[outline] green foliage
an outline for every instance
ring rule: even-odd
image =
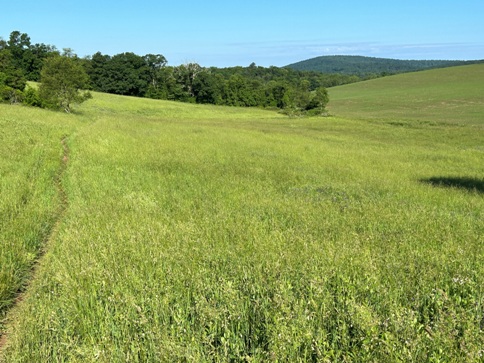
[[[46,59],[52,57],[59,55],[59,53],[55,47],[41,43],[39,44],[35,44],[30,46],[29,51],[23,56],[24,60],[26,76],[29,81],[40,81],[40,76],[42,68]]]
[[[21,71],[15,68],[14,61],[11,51],[4,49],[0,49],[0,101],[6,101],[12,104],[18,103],[22,101],[23,97],[22,91],[26,85],[26,80]]]
[[[320,87],[328,87],[358,81],[358,76],[325,75],[315,72],[302,72],[274,67],[264,68],[252,64],[248,67],[236,67],[221,69],[214,68],[206,69],[195,63],[189,63],[174,67],[168,67],[166,58],[160,54],[149,54],[141,56],[128,52],[111,56],[98,53],[84,59],[78,59],[71,49],[66,48],[62,57],[75,59],[75,63],[82,66],[90,79],[81,81],[83,89],[87,87],[96,91],[124,95],[220,105],[251,107],[274,107],[285,109],[289,113],[302,114],[306,112],[317,113],[313,104],[309,105],[313,92]],[[39,81],[41,77],[41,68],[50,66],[52,58],[57,58],[59,54],[55,47],[42,44],[32,44],[28,35],[15,30],[10,35],[9,40],[0,44],[1,78],[6,80],[1,84],[23,91],[26,80]],[[42,87],[40,92],[43,106],[69,109],[72,97],[77,97],[77,101],[82,101],[82,97],[72,92],[63,91],[64,96],[56,95]],[[33,97],[33,93],[30,91],[26,104],[39,104]]]
[[[59,56],[46,59],[41,75],[41,84],[39,90],[39,95],[43,104],[49,107],[65,110],[68,114],[71,110],[72,104],[77,103],[81,103],[92,97],[89,92],[81,92],[80,90],[86,87],[88,83],[88,77],[81,65],[77,63],[75,59],[63,56]]]
[[[329,101],[329,97],[328,92],[325,87],[320,87],[314,91],[314,93],[308,103],[307,102],[306,110],[310,110],[314,112],[314,113],[323,114],[326,110],[326,105],[327,105]]]
[[[205,70],[198,75],[195,79],[193,85],[193,91],[195,95],[196,102],[202,104],[222,104],[223,85],[223,81],[218,77],[210,72]]]
[[[183,94],[182,99],[183,101],[190,102],[195,99],[194,86],[195,80],[202,71],[202,67],[196,63],[187,63],[174,68],[173,73],[177,83],[181,86]]]
[[[37,88],[29,87],[27,87],[23,95],[23,103],[29,106],[39,107],[43,107],[43,104],[39,94],[39,92]]]
[[[10,35],[6,48],[11,52],[15,63],[16,68],[22,69],[23,63],[23,59],[24,53],[28,50],[31,45],[30,38],[26,33],[21,33],[18,31],[13,31]]]
[[[357,56],[322,56],[295,63],[285,67],[301,71],[314,71],[329,74],[339,74],[354,75],[366,78],[372,78],[392,74],[417,71],[434,68],[439,68],[473,64],[481,61],[459,61],[437,60],[403,60],[380,58]]]
[[[274,107],[282,109],[286,109],[286,112],[293,112],[290,110],[299,110],[298,113],[304,113],[313,93],[317,88],[330,86],[335,84],[327,81],[326,76],[313,72],[302,72],[274,67],[267,68],[259,67],[254,64],[246,68],[240,67],[236,67],[221,69],[211,68],[210,71],[213,75],[217,75],[221,81],[224,92],[219,104],[243,106]]]
[[[159,67],[154,63],[154,60],[150,60],[142,57],[130,52],[119,54],[112,57],[97,52],[92,58],[90,64],[87,64],[87,72],[91,79],[91,84],[94,90],[110,93],[142,97],[147,93],[149,86],[153,87],[153,82],[156,87],[157,81],[153,73]]]
[[[26,84],[26,79],[22,71],[15,67],[15,60],[10,50],[4,49],[0,51],[0,86],[6,86],[21,91],[25,88]]]
[[[158,54],[156,55],[152,54],[148,54],[143,57],[147,67],[149,71],[149,84],[148,89],[145,96],[153,98],[156,98],[156,95],[161,95],[161,89],[162,79],[160,70],[161,70],[166,66],[167,62],[166,58],[162,55]]]
[[[7,101],[12,104],[14,104],[19,103],[23,101],[23,94],[21,91],[11,87],[3,85],[0,85],[0,100]]]
[[[31,44],[30,38],[26,33],[22,33],[18,31],[13,31],[10,35],[9,40],[5,43],[3,48],[11,53],[13,61],[12,62],[12,66],[22,74],[30,81],[39,81],[40,77],[40,73],[45,59],[58,54],[58,52],[55,47],[43,44]]]
[[[237,67],[221,69],[213,68],[204,68],[195,63],[189,63],[174,67],[166,67],[166,59],[161,55],[148,54],[142,57],[131,53],[118,54],[112,57],[98,52],[84,62],[84,66],[90,78],[92,88],[98,91],[117,94],[174,100],[186,102],[207,103],[219,105],[250,107],[260,107],[297,108],[300,114],[306,112],[313,91],[321,87],[356,81],[359,78],[337,77],[333,76],[330,80],[327,76],[314,72],[300,72],[274,67],[266,68],[258,67],[254,64],[247,68]],[[301,89],[300,84],[306,84]]]

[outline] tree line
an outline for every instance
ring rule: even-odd
[[[33,44],[27,34],[15,30],[7,40],[0,39],[0,98],[11,103],[23,102],[35,106],[61,108],[69,112],[71,103],[81,102],[89,97],[89,93],[79,91],[82,89],[124,95],[196,103],[235,106],[274,108],[289,114],[324,114],[328,100],[327,87],[360,81],[359,77],[355,76],[299,71],[287,68],[257,66],[253,63],[247,67],[233,67],[227,68],[203,67],[196,63],[188,63],[177,66],[169,66],[165,57],[160,54],[149,54],[141,56],[130,52],[121,53],[111,56],[98,52],[89,57],[80,58],[69,49],[64,49],[62,53],[54,46],[43,44]],[[38,90],[26,86],[27,81],[42,82]]]
[[[110,56],[99,52],[82,60],[90,78],[92,90],[117,94],[196,103],[232,106],[275,108],[281,109],[288,113],[324,113],[323,109],[327,101],[326,88],[339,85],[361,81],[360,77],[347,75],[327,74],[316,72],[297,71],[287,68],[257,66],[254,62],[247,67],[230,67],[226,68],[202,67],[196,63],[188,63],[177,66],[168,66],[165,56],[158,54],[149,54],[141,56],[129,52]]]

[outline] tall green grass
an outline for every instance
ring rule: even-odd
[[[59,210],[58,194],[55,185],[55,180],[61,162],[62,152],[61,139],[72,131],[72,121],[44,111],[4,105],[0,105],[0,217],[0,321],[3,320],[5,311],[13,302],[18,292],[22,290],[30,273],[32,266],[52,228]]]
[[[69,137],[70,155],[63,182],[70,203],[22,302],[10,315],[8,342],[3,355],[5,362],[84,362],[335,361],[359,362],[390,361],[428,362],[447,361],[477,362],[483,359],[484,214],[482,134],[476,133],[476,127],[462,119],[459,127],[443,123],[416,123],[410,128],[389,123],[340,118],[290,119],[262,110],[206,107],[95,94],[70,120],[77,123]]]

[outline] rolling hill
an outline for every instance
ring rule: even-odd
[[[332,114],[357,119],[375,119],[400,122],[404,120],[460,124],[464,123],[483,126],[484,95],[484,64],[437,69],[396,75],[335,87],[329,89],[330,101],[328,108]]]
[[[330,110],[336,117],[292,118],[262,109],[199,105],[96,93],[71,114],[0,103],[0,362],[366,362],[482,362],[484,261],[483,137],[479,124],[483,119],[482,87],[484,64],[399,75],[330,89]]]
[[[291,64],[285,67],[303,71],[315,71],[323,73],[336,73],[363,76],[374,74],[392,74],[438,68],[478,63],[483,61],[464,61],[442,60],[404,60],[358,56],[334,55],[336,56],[321,56]]]

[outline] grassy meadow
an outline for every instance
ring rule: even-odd
[[[444,122],[456,125],[465,124],[483,127],[484,89],[484,68],[481,63],[476,65],[455,67],[449,69],[444,68],[421,72],[417,72],[386,77],[377,80],[338,87],[331,89],[331,101],[330,108],[335,114],[356,119],[369,119],[394,123],[409,121],[438,124]]]
[[[484,107],[483,103],[484,65],[407,74],[331,89],[329,109],[333,117],[292,119],[270,111],[186,104],[97,94],[71,115],[0,104],[1,141],[0,300],[2,344],[0,362],[474,362],[484,361]],[[27,290],[18,298],[17,291]]]
[[[56,184],[60,169],[62,153],[62,139],[72,131],[75,122],[56,113],[48,113],[40,110],[0,105],[0,189],[1,193],[0,206],[0,314],[11,304],[17,291],[22,289],[30,273],[32,264],[38,257],[48,236],[51,232],[61,208]]]

